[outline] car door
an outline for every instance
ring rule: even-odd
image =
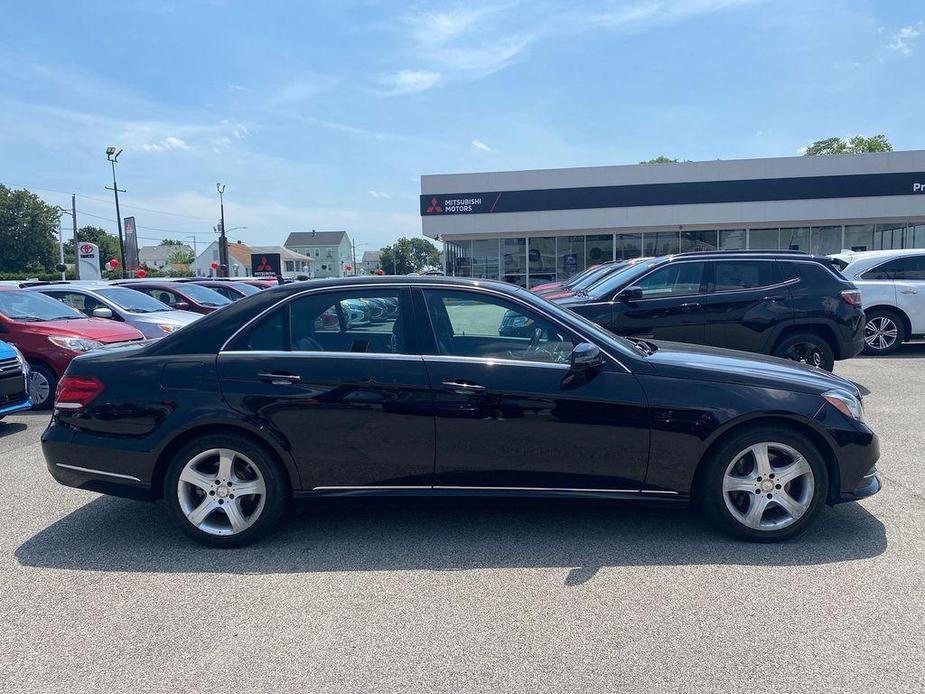
[[[705,304],[705,344],[732,349],[756,352],[768,352],[781,330],[792,322],[793,314],[788,288],[776,262],[772,259],[731,258],[714,260],[708,266],[708,293]]]
[[[585,375],[571,373],[568,360],[573,347],[584,340],[572,330],[531,306],[485,289],[416,289],[415,304],[426,366],[433,392],[437,443],[434,482],[438,487],[609,490],[637,491],[644,480],[648,457],[649,427],[645,396],[634,376],[610,358],[602,369]]]
[[[901,266],[894,275],[894,282],[897,306],[909,317],[911,325],[911,334],[916,335],[925,333],[925,255],[909,255],[903,257]]]
[[[408,289],[375,287],[361,290],[333,289],[304,293],[266,314],[232,340],[218,356],[222,391],[229,405],[273,431],[287,443],[300,470],[304,488],[319,490],[348,490],[353,488],[430,486],[434,465],[434,422],[429,383],[415,332],[409,329],[411,307]],[[394,312],[360,326],[348,324],[345,304],[380,297],[395,304]]]
[[[643,276],[616,296],[613,305],[612,330],[618,334],[631,337],[650,338],[702,344],[704,340],[705,263],[701,261],[679,261],[662,265]],[[636,296],[625,299],[635,292]]]

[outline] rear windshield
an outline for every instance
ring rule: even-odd
[[[238,290],[247,296],[259,293],[261,290],[251,285],[241,282],[231,282],[230,285],[234,288]]]
[[[211,289],[191,283],[185,283],[178,290],[199,304],[207,306],[220,306],[232,303],[229,299]]]

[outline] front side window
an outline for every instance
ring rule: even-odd
[[[728,291],[766,287],[776,284],[780,281],[777,275],[777,268],[774,262],[744,260],[740,261],[724,261],[713,263],[714,271],[713,292]]]
[[[870,280],[925,280],[925,256],[907,256],[889,261],[869,270],[861,275],[861,279]]]
[[[49,292],[47,295],[60,301],[68,306],[81,312],[88,316],[92,316],[93,312],[96,308],[105,308],[105,305],[100,301],[90,296],[75,292]]]
[[[695,262],[671,263],[652,272],[635,283],[632,287],[642,290],[642,299],[665,298],[696,294],[700,293],[705,263]]]
[[[569,332],[527,308],[499,297],[472,292],[431,290],[424,293],[438,354],[450,356],[508,359],[549,363],[567,363],[575,342]]]

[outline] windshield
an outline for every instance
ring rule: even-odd
[[[598,282],[612,273],[616,273],[621,271],[627,267],[627,262],[622,263],[609,264],[595,268],[595,271],[582,278],[580,281],[569,286],[574,291],[580,291],[584,290]]]
[[[25,321],[76,320],[88,318],[81,313],[58,300],[36,292],[12,290],[8,291],[0,291],[0,313],[12,320]]]
[[[587,294],[595,298],[603,298],[611,296],[617,289],[628,285],[633,281],[654,267],[662,263],[662,258],[656,258],[652,260],[636,263],[603,278],[591,286],[586,290]]]
[[[184,283],[178,291],[180,291],[194,301],[202,305],[209,306],[222,306],[231,303],[229,299],[216,292],[211,289],[191,283]]]
[[[114,288],[98,289],[95,293],[115,304],[126,311],[134,313],[152,313],[172,310],[172,308],[148,295],[131,289],[112,287]]]
[[[240,291],[247,296],[255,294],[260,293],[261,290],[251,285],[245,283],[239,282],[230,282],[229,284],[235,289]]]

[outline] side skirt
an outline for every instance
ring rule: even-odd
[[[668,491],[652,490],[565,489],[553,488],[469,487],[431,486],[362,486],[358,487],[317,487],[311,490],[301,490],[293,492],[296,499],[306,499],[332,497],[396,497],[400,496],[421,497],[480,497],[535,498],[566,498],[571,499],[586,498],[655,503],[681,503],[689,501],[689,496]]]

